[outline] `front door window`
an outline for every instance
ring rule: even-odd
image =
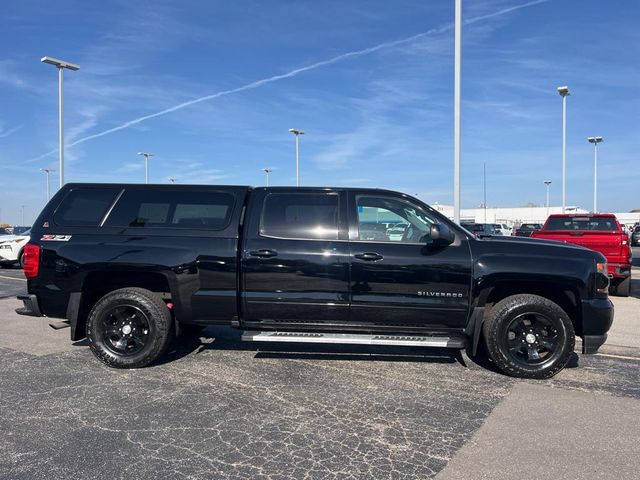
[[[429,238],[430,226],[437,223],[421,209],[407,201],[379,196],[359,195],[357,199],[358,225],[358,240],[372,242],[413,243],[425,243]]]

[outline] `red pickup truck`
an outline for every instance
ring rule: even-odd
[[[602,253],[607,259],[610,282],[610,294],[621,296],[630,296],[632,252],[628,236],[622,228],[614,215],[610,214],[556,214],[549,217],[541,230],[534,231],[530,237],[535,238],[553,240],[579,245]]]

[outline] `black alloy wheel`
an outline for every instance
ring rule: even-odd
[[[135,355],[144,349],[148,342],[150,330],[150,324],[146,315],[138,308],[132,305],[120,305],[115,307],[110,311],[106,311],[103,316],[97,327],[97,332],[102,338],[103,343],[107,349],[111,350],[115,354],[125,356]]]
[[[534,365],[540,365],[552,361],[554,357],[559,355],[564,342],[562,325],[559,320],[536,312],[528,312],[516,316],[509,324],[506,330],[506,334],[503,338],[504,347],[509,353],[512,360],[525,366]]]

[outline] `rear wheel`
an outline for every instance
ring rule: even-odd
[[[159,358],[167,350],[172,338],[172,316],[161,297],[150,291],[140,288],[123,288],[109,293],[100,299],[91,310],[87,320],[87,337],[91,351],[103,362],[112,368],[137,368],[147,366]]]
[[[518,294],[506,298],[495,304],[483,325],[483,331],[487,349],[490,357],[503,372],[514,377],[541,379],[550,378],[564,368],[574,350],[575,334],[572,322],[562,308],[548,299],[536,295]]]
[[[610,287],[610,294],[617,296],[626,297],[630,296],[631,278],[632,277],[628,276],[614,286]]]

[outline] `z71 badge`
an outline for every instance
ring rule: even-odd
[[[43,235],[41,238],[42,241],[69,241],[72,237],[72,235]]]

